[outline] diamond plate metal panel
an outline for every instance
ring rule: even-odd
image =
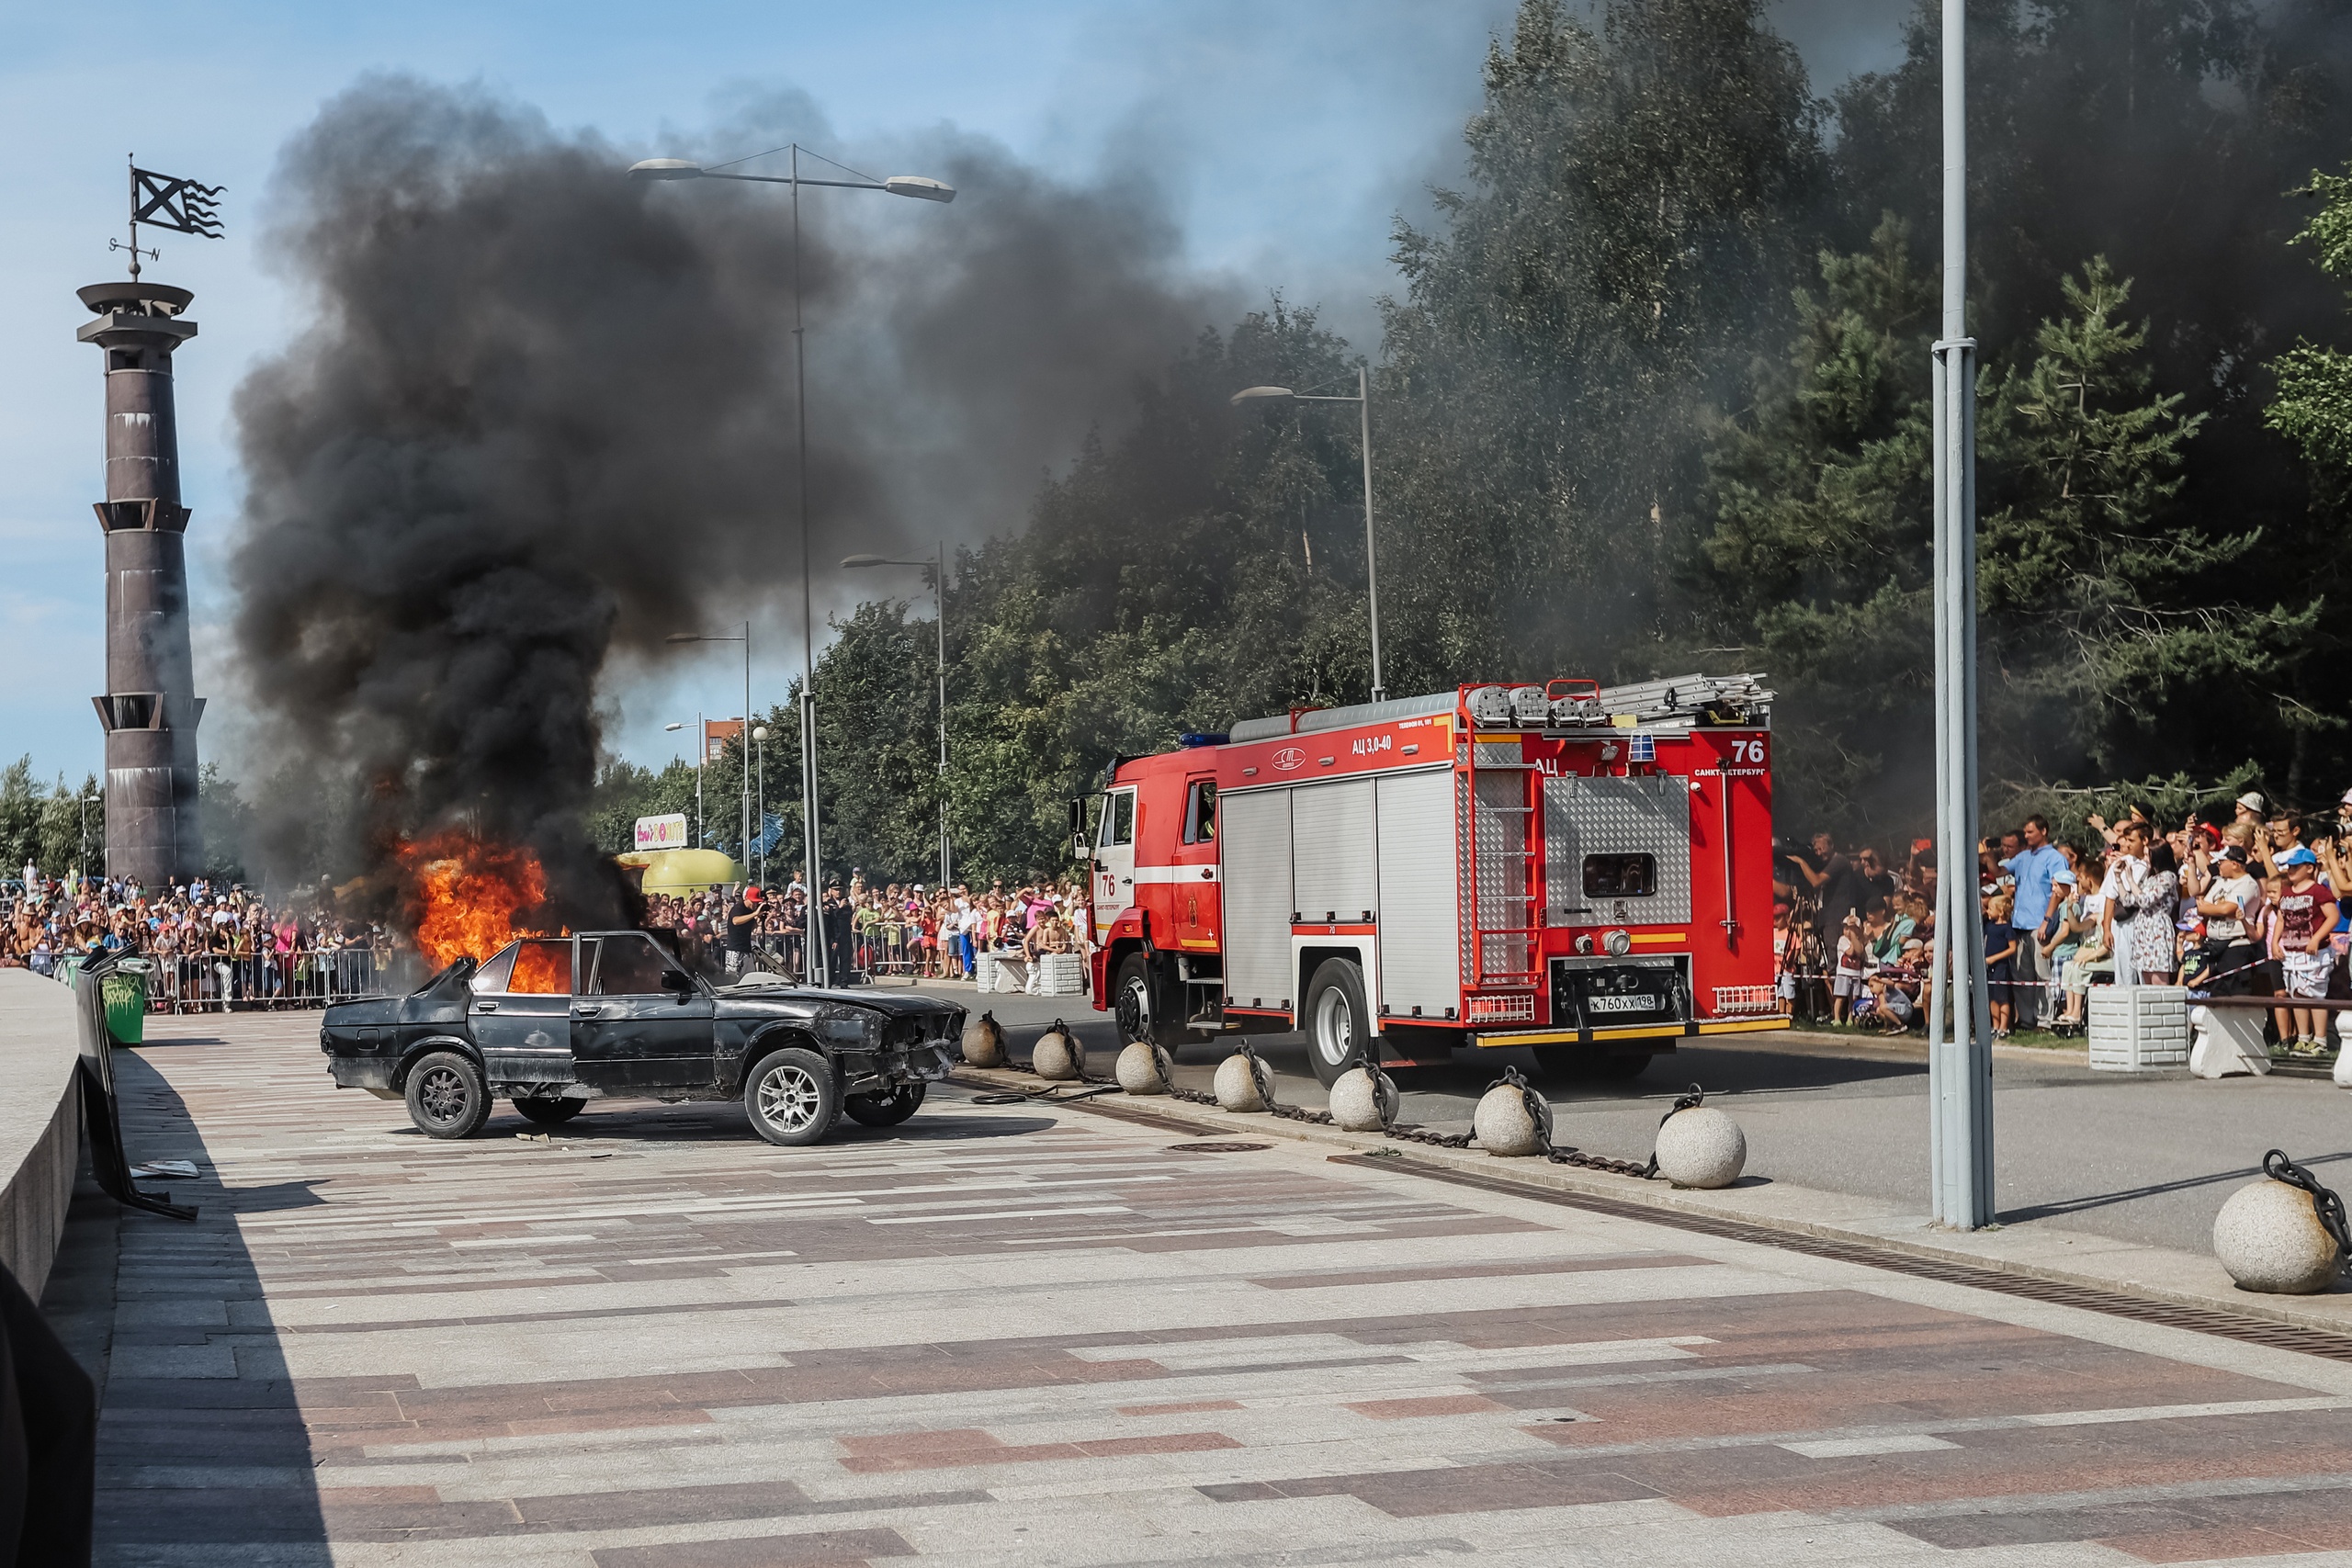
[[[1376,779],[1379,886],[1383,901],[1378,930],[1381,995],[1373,1000],[1396,1016],[1408,1018],[1417,1006],[1425,1017],[1439,1018],[1460,1004],[1460,971],[1452,952],[1460,923],[1455,863],[1455,817],[1449,799],[1454,787],[1450,771],[1431,772]]]
[[[1380,908],[1372,779],[1359,779],[1295,786],[1291,792],[1295,901],[1292,907],[1305,919],[1360,920],[1376,915]]]
[[[1523,750],[1520,739],[1514,739],[1506,742],[1475,742],[1475,761],[1479,768],[1498,766],[1520,767],[1524,765]]]
[[[1223,869],[1223,960],[1227,999],[1237,1006],[1276,1006],[1293,998],[1289,972],[1293,877],[1290,790],[1276,789],[1224,795],[1219,801],[1220,854]]]
[[[1690,919],[1690,797],[1687,782],[1674,775],[1619,777],[1546,776],[1544,792],[1547,904],[1545,924],[1679,923]],[[1583,892],[1582,863],[1587,854],[1648,853],[1656,859],[1657,892],[1646,897],[1589,900]]]

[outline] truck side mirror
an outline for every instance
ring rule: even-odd
[[[1084,801],[1080,798],[1072,798],[1068,803],[1068,828],[1073,858],[1082,860],[1088,859],[1090,848],[1084,828]]]

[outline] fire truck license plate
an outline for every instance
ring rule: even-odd
[[[1597,995],[1589,998],[1585,1005],[1588,1010],[1593,1012],[1633,1012],[1657,1010],[1661,998],[1648,995]]]

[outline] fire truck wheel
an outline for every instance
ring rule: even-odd
[[[1130,953],[1119,964],[1112,989],[1114,1010],[1122,1045],[1146,1041],[1172,1050],[1183,1043],[1183,1033],[1178,1022],[1164,1017],[1165,987],[1154,987],[1150,960],[1143,953]]]
[[[1367,1044],[1370,1013],[1360,969],[1351,960],[1332,957],[1318,966],[1307,989],[1305,1010],[1310,1063],[1317,1079],[1327,1089],[1335,1083]]]

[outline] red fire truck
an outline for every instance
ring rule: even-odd
[[[1075,848],[1091,865],[1091,959],[1096,1008],[1114,1010],[1123,1038],[1173,1045],[1200,1034],[1304,1030],[1317,1076],[1329,1085],[1369,1045],[1388,1064],[1436,1063],[1457,1047],[1533,1046],[1546,1070],[1629,1077],[1691,1035],[1781,1026],[1772,986],[1769,690],[1746,676],[1678,678],[1604,689],[1589,681],[1464,685],[1446,694],[1254,719],[1159,755],[1116,761],[1100,796],[1072,804]]]

